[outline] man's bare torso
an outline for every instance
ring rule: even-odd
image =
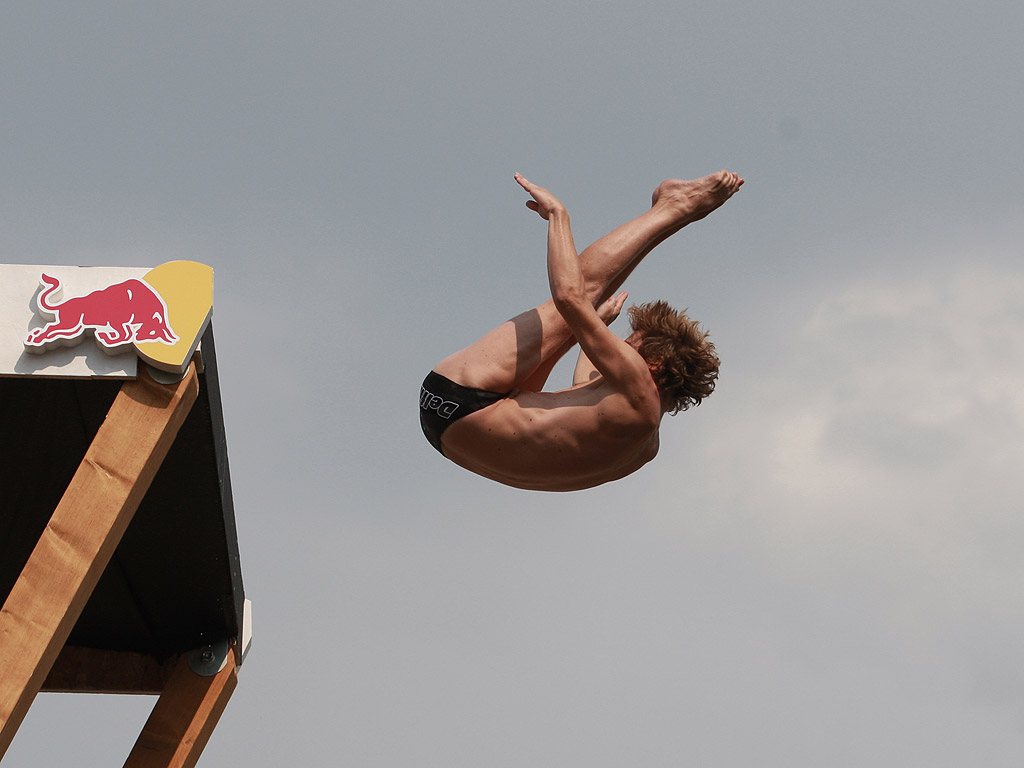
[[[559,392],[514,392],[509,397],[453,423],[443,436],[444,454],[457,464],[496,481],[519,488],[568,491],[592,487],[628,475],[655,457],[659,446],[658,432],[662,413],[648,403],[631,404],[626,395],[616,391],[600,376],[591,381]]]
[[[627,476],[654,458],[659,448],[658,431],[663,413],[680,410],[710,393],[718,369],[712,346],[692,337],[689,318],[665,305],[669,313],[623,340],[607,327],[619,313],[628,294],[619,291],[625,279],[656,244],[720,207],[745,182],[737,175],[724,170],[695,180],[666,179],[653,191],[651,208],[593,243],[581,253],[576,250],[567,209],[555,196],[516,173],[515,180],[530,196],[525,205],[547,222],[547,276],[552,298],[498,326],[467,347],[443,359],[432,371],[451,385],[454,407],[460,397],[468,406],[454,423],[440,411],[441,396],[421,398],[421,419],[426,437],[453,462],[497,482],[525,489],[564,491],[589,488]],[[572,388],[550,393],[541,392],[556,362],[578,343],[580,350]],[[683,389],[674,365],[683,354],[683,338],[697,357],[702,380],[691,382],[699,394]],[[511,389],[513,394],[494,403],[492,398]],[[661,392],[655,378],[667,389]]]

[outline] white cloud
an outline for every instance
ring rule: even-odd
[[[848,643],[859,656],[869,647],[896,670],[923,681],[938,667],[951,670],[963,698],[1008,704],[1006,671],[1016,663],[1013,639],[1021,634],[1024,567],[1017,553],[1022,536],[1020,470],[1024,463],[1024,277],[975,270],[892,285],[858,284],[819,301],[798,333],[790,356],[765,375],[731,383],[713,417],[701,423],[701,464],[709,469],[692,497],[708,510],[695,530],[748,556],[801,607],[789,620],[796,654],[829,659]],[[823,632],[834,646],[826,652],[810,638]]]
[[[666,427],[664,454],[650,474],[655,491],[647,498],[665,538],[676,543],[682,560],[695,563],[693,579],[717,613],[743,617],[737,635],[758,639],[764,671],[787,681],[783,686],[746,682],[752,701],[784,690],[786,700],[822,695],[832,706],[853,708],[865,729],[882,737],[889,719],[870,715],[884,698],[899,712],[903,733],[958,722],[946,746],[956,754],[984,732],[983,722],[1013,722],[1022,716],[1019,638],[1024,631],[1024,569],[1018,549],[1023,536],[1019,468],[1024,465],[1024,414],[1019,393],[1024,390],[1024,279],[1011,273],[957,272],[890,285],[869,282],[845,288],[809,307],[796,331],[779,332],[773,366],[740,374],[738,365],[707,407],[680,417],[685,423]],[[821,744],[841,743],[843,728],[830,723]]]
[[[824,504],[832,515],[858,515],[880,503],[890,512],[895,501],[914,510],[924,505],[946,507],[972,496],[982,507],[986,491],[997,485],[1012,496],[1017,482],[1012,471],[1024,461],[1024,277],[975,271],[900,285],[856,285],[819,302],[800,331],[791,358],[766,376],[732,385],[729,408],[719,408],[717,431],[708,442],[709,460],[746,468],[740,480],[709,492],[730,494],[730,502],[776,499],[773,505],[814,514]]]

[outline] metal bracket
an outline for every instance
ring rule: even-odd
[[[189,651],[186,655],[190,669],[196,674],[203,677],[211,677],[216,675],[225,667],[231,648],[229,640],[222,640],[200,648]]]
[[[242,634],[241,638],[239,659],[238,663],[240,667],[243,664],[251,646],[252,640],[252,605],[251,600],[245,599],[243,603],[243,611]]]
[[[139,364],[144,365],[151,378],[158,383],[166,385],[175,384],[183,379],[186,374],[188,369],[180,373],[162,370],[140,360]],[[197,348],[190,361],[195,362],[197,373],[203,373],[204,369],[203,364],[201,350]]]
[[[144,363],[148,373],[153,380],[159,384],[168,385],[175,384],[184,378],[185,373],[174,373],[155,368],[147,363]]]

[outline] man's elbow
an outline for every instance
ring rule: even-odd
[[[571,288],[557,288],[552,292],[552,297],[556,310],[565,318],[578,314],[582,306],[586,303],[586,298],[582,290],[573,287]]]

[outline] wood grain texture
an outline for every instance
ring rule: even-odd
[[[145,654],[130,652],[101,650],[64,645],[41,688],[42,692],[129,694],[157,695],[162,692],[170,675],[174,659],[160,660]]]

